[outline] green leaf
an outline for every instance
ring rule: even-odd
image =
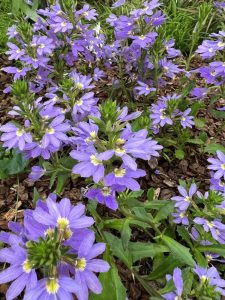
[[[183,150],[179,149],[178,149],[176,150],[175,151],[175,157],[178,159],[182,160],[185,156],[185,154]]]
[[[154,200],[150,202],[145,202],[144,205],[145,208],[149,209],[153,209],[158,210],[163,207],[169,203],[171,203],[171,201],[165,200]]]
[[[121,239],[108,232],[104,232],[104,235],[108,245],[113,255],[120,259],[128,268],[131,268],[132,264],[132,259],[131,254],[128,250],[124,250]]]
[[[225,257],[225,245],[209,245],[205,246],[200,246],[196,248],[201,252],[209,252],[218,254],[222,256],[223,257]]]
[[[163,241],[170,250],[173,255],[181,262],[189,266],[193,267],[195,266],[195,262],[190,253],[188,248],[182,245],[173,239],[169,237],[164,235],[162,238]]]
[[[217,150],[219,150],[225,153],[225,147],[217,143],[213,143],[208,145],[204,148],[204,152],[212,154],[215,154]]]
[[[216,118],[220,118],[225,119],[225,111],[223,111],[211,110],[212,115],[216,117]]]
[[[205,126],[206,120],[205,119],[195,118],[194,123],[195,121],[195,126],[200,129],[201,129]]]
[[[12,152],[12,158],[10,158],[10,159],[7,166],[7,173],[10,175],[14,175],[19,173],[23,171],[28,164],[28,160],[25,160],[22,154],[17,152],[18,151],[14,150]]]
[[[196,260],[199,266],[200,265],[202,267],[207,268],[208,263],[207,260],[198,249],[194,249],[194,255]]]
[[[159,209],[159,210],[156,215],[154,219],[154,222],[157,223],[162,220],[167,218],[174,210],[174,203],[171,201],[165,205]]]
[[[60,195],[61,194],[64,187],[67,181],[70,176],[70,173],[66,172],[61,172],[63,173],[59,173],[57,177],[57,184],[56,189],[55,191],[57,195]]]
[[[150,280],[154,280],[159,279],[163,277],[167,274],[168,274],[172,273],[174,268],[176,267],[180,267],[184,265],[184,263],[180,262],[177,258],[170,254],[169,256],[163,259],[162,258],[162,263],[146,277]]]
[[[204,141],[198,138],[194,138],[196,139],[188,139],[188,141],[187,142],[192,144],[201,145],[205,144]]]
[[[113,261],[109,256],[111,256],[106,252],[103,258],[109,262],[110,266],[110,270],[106,273],[102,273],[99,275],[99,279],[102,284],[103,288],[103,289],[100,295],[90,294],[89,299],[90,300],[125,300],[126,298],[126,290],[121,280],[117,270],[116,266]]]
[[[131,237],[130,221],[129,219],[125,219],[122,227],[121,234],[122,244],[125,251],[128,247],[128,244]]]
[[[182,275],[184,284],[183,289],[183,294],[188,295],[189,295],[192,289],[193,282],[194,276],[193,272],[191,268],[187,268],[182,271]]]
[[[33,194],[33,203],[36,204],[36,203],[40,198],[41,200],[41,197],[37,189],[35,188],[37,187],[34,187]]]
[[[129,250],[132,256],[133,260],[133,262],[135,262],[144,258],[149,257],[153,257],[161,253],[167,252],[171,251],[167,247],[163,245],[150,243],[134,242],[130,242],[129,245]]]
[[[149,188],[151,189],[148,189],[147,196],[147,200],[149,201],[153,201],[154,199],[155,194],[155,190],[153,188]]]
[[[189,233],[188,232],[185,228],[186,227],[181,226],[177,226],[177,231],[178,233],[185,242],[190,246],[192,246],[192,244]]]

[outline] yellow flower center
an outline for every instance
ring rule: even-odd
[[[187,202],[190,202],[192,198],[188,196],[186,196],[184,200]]]
[[[66,25],[66,22],[61,22],[61,27],[66,27],[67,23]]]
[[[53,237],[54,233],[54,230],[52,228],[48,228],[45,232],[44,234],[47,236],[52,237]]]
[[[92,164],[95,166],[102,165],[102,161],[97,159],[95,155],[91,155],[90,159]]]
[[[168,72],[169,70],[170,69],[166,66],[163,67],[163,68],[165,72]]]
[[[23,129],[18,129],[16,132],[16,136],[19,137],[21,137],[23,135],[24,131]]]
[[[115,178],[116,177],[122,177],[126,174],[126,170],[122,168],[118,169],[120,168],[118,168],[114,169]]]
[[[18,49],[17,48],[16,53],[20,54],[18,53],[21,53],[21,51],[22,50]]]
[[[43,44],[38,45],[40,46],[38,47],[43,49],[45,46],[46,45],[42,43]]]
[[[81,270],[79,271],[84,271],[86,267],[87,263],[86,264],[86,259],[84,258],[79,259],[77,262],[77,266],[76,264],[77,269]]]
[[[207,279],[208,278],[204,275],[203,275],[200,277],[202,282],[204,283]]]
[[[83,104],[83,100],[81,99],[77,101],[76,100],[76,105],[79,106],[81,106]]]
[[[212,228],[214,226],[212,222],[206,221],[207,224],[209,228]]]
[[[223,170],[225,170],[225,164],[221,164],[222,171]]]
[[[102,190],[102,194],[105,196],[109,196],[111,193],[111,189],[108,187],[103,187]]]
[[[219,42],[218,42],[217,46],[220,47],[224,47],[225,45],[225,43],[221,41]]]
[[[142,40],[146,39],[146,36],[142,35],[138,38]]]
[[[17,68],[17,72],[20,73],[23,71]]]
[[[46,133],[50,134],[54,134],[55,132],[54,128],[48,128],[46,131]]]
[[[60,286],[59,287],[58,280],[54,278],[49,278],[49,279],[46,283],[46,289],[49,294],[55,294],[57,293]]]
[[[67,218],[59,217],[57,220],[57,225],[59,229],[60,230],[64,230],[68,228],[69,226],[69,220]]]
[[[84,85],[82,83],[78,82],[76,86],[77,88],[81,90],[82,88],[83,90]]]
[[[30,273],[30,272],[32,269],[32,264],[27,260],[26,259],[23,263],[22,267],[24,272],[26,273]]]

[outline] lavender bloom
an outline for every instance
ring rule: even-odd
[[[181,224],[185,226],[188,226],[189,225],[189,221],[187,216],[185,212],[184,211],[180,211],[178,210],[174,213],[172,213],[173,218],[174,216],[173,222],[176,224]]]
[[[204,99],[207,95],[208,90],[207,88],[203,88],[195,87],[191,92],[191,94],[190,94],[193,98],[197,100],[198,99]]]
[[[135,179],[142,177],[146,175],[146,173],[144,170],[138,169],[135,171],[128,169],[123,165],[119,168],[115,168],[113,172],[106,175],[104,180],[106,185],[109,186],[116,185],[123,186],[127,188],[133,190],[131,191],[136,191],[140,190],[140,186],[136,180]]]
[[[68,138],[66,134],[64,133],[66,132],[70,129],[70,125],[68,123],[64,122],[65,116],[61,115],[61,116],[56,117],[50,124],[46,131],[42,139],[42,145],[45,149],[46,148],[51,144],[54,147],[59,148],[61,144],[62,141],[66,141]]]
[[[36,48],[37,50],[37,54],[41,56],[43,55],[50,54],[51,54],[55,47],[53,40],[45,36],[33,36],[32,42],[31,43],[31,47]]]
[[[196,51],[196,53],[200,54],[201,57],[205,59],[211,58],[215,56],[217,52],[217,51],[222,50],[225,48],[225,43],[222,41],[218,41],[207,40],[203,41],[202,45],[200,45]]]
[[[39,280],[35,287],[31,289],[25,294],[24,299],[25,300],[53,299],[65,300],[73,299],[72,293],[73,294],[78,293],[79,287],[75,280],[65,276],[59,276],[59,278],[46,278]]]
[[[203,268],[199,266],[195,266],[197,267],[194,270],[194,271],[199,277],[202,282],[208,282],[211,286],[215,286],[215,291],[219,292],[220,294],[224,296],[225,294],[225,290],[223,289],[225,286],[225,280],[221,279],[221,278],[217,270],[214,266],[209,268],[210,269]]]
[[[93,200],[91,199],[96,199],[99,203],[104,204],[109,208],[113,210],[117,210],[118,208],[118,204],[116,200],[116,191],[120,191],[124,189],[122,188],[121,190],[121,186],[113,186],[109,187],[107,186],[103,186],[105,187],[97,188],[90,188],[85,195],[88,199]]]
[[[98,68],[95,68],[94,71],[93,79],[96,81],[98,81],[102,78],[103,78],[105,74],[106,73]]]
[[[223,177],[225,180],[225,154],[222,152],[218,150],[219,151],[216,151],[217,156],[216,160],[215,158],[210,158],[209,157],[208,162],[212,164],[208,166],[208,169],[215,171],[216,171],[213,176],[215,179],[219,179]]]
[[[166,276],[167,281],[171,280],[172,279],[176,289],[174,292],[168,293],[163,295],[164,299],[168,300],[181,299],[181,298],[183,291],[183,282],[182,273],[180,269],[179,268],[175,268],[173,272],[173,277],[169,275]]]
[[[134,41],[133,40],[133,44],[136,44],[140,46],[141,48],[146,49],[146,47],[147,47],[153,44],[154,43],[157,36],[157,33],[153,32],[151,32],[145,35],[137,36],[131,36]]]
[[[112,6],[112,8],[116,8],[121,6],[125,4],[126,2],[126,0],[117,0]]]
[[[85,4],[81,10],[79,10],[75,13],[75,17],[78,18],[80,16],[89,21],[93,20],[97,20],[96,19],[97,14],[95,9],[90,9],[90,6],[87,4]]]
[[[225,181],[220,178],[221,179],[215,179],[213,176],[214,173],[211,174],[212,176],[210,180],[211,186],[210,184],[210,189],[213,190],[221,192],[224,194],[225,194]]]
[[[172,79],[174,79],[176,75],[177,74],[182,71],[180,70],[182,69],[180,69],[174,64],[172,62],[165,59],[161,59],[163,60],[160,60],[159,64],[161,68],[162,68],[165,75],[166,76]]]
[[[38,180],[45,174],[46,170],[42,168],[39,166],[33,166],[32,169],[31,173],[29,175],[29,179],[34,182]]]
[[[64,198],[58,203],[55,202],[55,198],[51,197],[47,197],[46,203],[48,210],[47,211],[40,207],[37,207],[33,213],[33,216],[36,221],[44,225],[56,227],[56,226],[60,229],[64,229],[71,230],[85,228],[91,226],[94,222],[93,218],[85,216],[84,217],[85,207],[82,203],[75,206],[72,206],[69,199]]]
[[[53,23],[50,25],[51,27],[54,31],[54,33],[60,32],[63,33],[70,31],[72,28],[73,30],[73,24],[66,20],[66,19],[59,17],[55,17],[54,19],[54,23]]]
[[[27,259],[26,251],[19,246],[13,246],[13,247],[0,250],[0,261],[2,262],[9,263],[11,266],[4,270],[0,274],[0,284],[7,283],[13,281],[8,290],[6,294],[6,299],[8,300],[15,299],[24,289],[28,290],[32,288],[36,285],[37,281],[37,276],[35,271],[32,267]]]
[[[80,97],[80,99],[75,102],[73,108],[72,114],[76,117],[78,113],[84,116],[91,112],[93,108],[97,103],[98,99],[96,98],[94,98],[94,94],[93,92],[89,92]]]
[[[139,86],[135,87],[135,90],[138,90],[138,94],[140,95],[144,95],[146,96],[150,94],[152,92],[157,90],[154,88],[152,88],[148,85],[143,82],[139,81],[138,82]]]
[[[187,210],[192,200],[192,198],[196,192],[197,191],[197,187],[196,184],[191,184],[189,191],[185,191],[187,190],[182,186],[178,186],[178,191],[180,192],[181,196],[176,196],[171,198],[171,200],[176,201],[175,206],[175,207],[179,208],[179,209],[181,212]]]
[[[198,217],[193,220],[196,224],[202,225],[203,229],[204,227],[205,232],[211,232],[212,235],[214,239],[218,241],[219,243],[224,244],[225,244],[225,225],[220,222],[219,220],[209,221],[203,218]]]
[[[7,73],[12,74],[14,74],[14,81],[15,81],[21,78],[22,77],[26,76],[27,72],[31,69],[27,67],[25,67],[21,69],[14,67],[6,67],[1,69]]]
[[[25,153],[26,158],[36,158],[40,156],[44,158],[46,160],[50,158],[51,153],[55,152],[59,149],[58,148],[53,146],[54,145],[49,144],[47,148],[43,148],[42,142],[37,143],[35,142],[31,142],[33,143],[26,144],[23,152]]]
[[[7,46],[11,49],[7,51],[6,54],[9,55],[8,59],[11,60],[15,59],[16,60],[20,59],[25,53],[25,50],[24,49],[20,49],[19,47],[14,44],[10,42],[9,43],[8,41]]]
[[[105,244],[101,243],[94,244],[94,235],[89,235],[81,244],[78,251],[78,261],[77,265],[75,269],[75,279],[79,287],[79,289],[76,295],[77,295],[78,300],[88,300],[88,288],[95,294],[100,294],[102,290],[102,286],[100,282],[94,272],[107,272],[110,268],[109,264],[105,261],[100,259],[96,259],[95,257],[101,254],[105,251]]]
[[[195,117],[189,115],[189,114],[191,111],[191,109],[189,108],[183,112],[181,118],[181,126],[184,128],[188,128],[186,127],[192,128],[192,125],[194,125],[194,122],[191,120]]]
[[[161,100],[157,102],[159,103],[153,104],[152,104],[150,112],[150,118],[153,120],[152,123],[153,126],[159,125],[162,127],[164,127],[166,124],[171,125],[173,124],[173,122],[171,118],[166,114],[167,105],[168,104]]]
[[[4,132],[1,136],[1,141],[5,142],[4,143],[3,146],[9,148],[9,149],[18,147],[21,151],[25,149],[26,143],[30,143],[32,142],[32,138],[31,134],[26,132],[25,129],[16,127],[14,124],[8,123],[0,127],[0,131]]]
[[[93,176],[93,179],[96,183],[100,181],[104,176],[104,171],[105,171],[104,167],[103,162],[108,160],[113,156],[114,152],[113,150],[109,150],[101,153],[99,154],[93,149],[94,150],[90,153],[85,153],[80,151],[74,150],[70,152],[71,157],[81,162],[77,164],[73,167],[72,172],[74,174],[79,174],[83,177],[88,177]]]
[[[77,89],[80,90],[91,89],[95,87],[96,86],[92,85],[91,86],[92,78],[90,78],[84,75],[79,74],[75,72],[72,72],[71,74],[74,81]]]

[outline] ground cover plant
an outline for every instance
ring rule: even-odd
[[[2,299],[114,300],[163,299],[222,299],[225,294],[225,149],[224,139],[225,98],[225,33],[224,29],[225,1],[163,1],[155,0],[85,1],[63,0],[59,1],[12,1],[11,11],[15,19],[7,31],[7,45],[1,60],[2,88],[1,92],[0,204],[0,266],[0,291]]]

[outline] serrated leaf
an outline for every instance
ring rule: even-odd
[[[182,245],[173,239],[169,237],[164,235],[162,238],[163,241],[170,250],[173,255],[181,262],[189,266],[194,267],[196,263],[195,262],[191,254],[190,253],[188,248]]]
[[[134,242],[130,242],[129,245],[129,250],[132,256],[133,260],[133,262],[135,262],[144,258],[149,257],[153,257],[161,253],[168,252],[170,251],[169,248],[163,245],[150,243]]]
[[[109,271],[105,273],[101,273],[99,276],[99,280],[101,281],[103,288],[103,289],[100,295],[90,294],[89,299],[90,300],[125,300],[126,298],[126,289],[123,284],[118,273],[116,266],[113,261],[109,256],[109,255],[106,250],[106,252],[103,257],[104,259],[108,261],[110,265],[110,269]]]
[[[154,222],[157,223],[162,220],[167,218],[174,210],[174,203],[171,201],[165,205],[159,209],[159,210],[156,215],[154,219]]]
[[[180,267],[184,265],[184,263],[180,262],[177,258],[170,254],[169,256],[163,259],[162,258],[162,263],[146,277],[150,280],[155,280],[163,277],[167,274],[168,274],[172,273],[174,268],[176,267]]]
[[[128,244],[131,237],[130,221],[129,219],[125,219],[125,220],[122,227],[121,234],[121,236],[122,244],[125,251],[128,247]]]
[[[183,150],[179,149],[178,149],[176,150],[175,151],[175,157],[178,159],[182,160],[185,156],[185,154]]]
[[[208,245],[206,246],[198,246],[197,249],[198,250],[201,252],[209,252],[213,253],[218,254],[223,257],[225,257],[225,245]]]
[[[120,239],[114,235],[108,232],[104,232],[104,235],[108,245],[113,255],[120,259],[129,269],[132,265],[132,257],[128,250],[124,250],[121,239]]]
[[[212,154],[215,154],[217,150],[219,150],[225,153],[225,147],[220,144],[214,143],[208,145],[204,148],[204,152]]]

